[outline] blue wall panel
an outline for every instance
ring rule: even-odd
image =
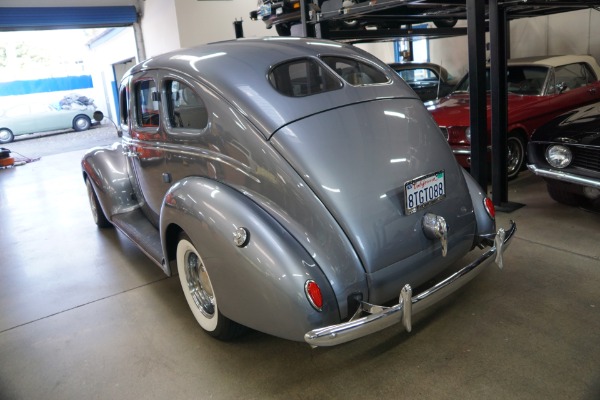
[[[54,78],[50,78],[35,80],[28,80],[8,82],[0,82],[0,96],[8,96],[61,91],[93,88],[92,76],[87,75],[82,76],[66,77]]]

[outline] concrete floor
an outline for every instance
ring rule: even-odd
[[[17,168],[0,171],[0,399],[393,399],[600,399],[600,215],[557,204],[548,198],[543,181],[526,172],[509,186],[511,201],[527,204],[522,209],[497,217],[503,227],[510,218],[517,221],[519,230],[506,256],[504,270],[490,269],[434,310],[417,317],[410,335],[397,326],[340,347],[319,349],[253,332],[233,343],[218,342],[203,333],[190,313],[176,278],[168,278],[122,235],[114,230],[97,230],[92,221],[79,166],[81,150],[48,157]]]

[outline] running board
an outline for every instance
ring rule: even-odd
[[[148,220],[139,208],[132,211],[112,216],[111,222],[134,243],[154,262],[166,273],[162,251],[162,246],[159,231]]]

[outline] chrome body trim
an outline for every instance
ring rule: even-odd
[[[358,318],[353,317],[350,321],[313,330],[306,333],[304,337],[306,342],[312,346],[333,346],[354,340],[382,330],[401,321],[406,330],[410,332],[412,328],[412,316],[441,300],[461,287],[476,276],[492,261],[496,261],[499,267],[502,268],[502,255],[516,232],[516,223],[512,220],[510,226],[506,232],[502,227],[497,231],[495,244],[478,258],[449,277],[423,292],[413,297],[410,285],[405,285],[400,294],[399,303],[391,307],[383,307],[363,303],[358,309],[372,314]]]
[[[471,151],[470,147],[466,148],[453,148],[452,150],[453,154],[460,155],[471,155]],[[491,151],[491,146],[487,146],[487,151]]]
[[[548,178],[557,180],[595,188],[600,189],[600,181],[565,172],[541,168],[539,168],[531,164],[527,164],[527,168],[535,174],[544,178]]]

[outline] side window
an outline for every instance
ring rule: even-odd
[[[121,127],[127,131],[129,122],[129,95],[127,86],[123,86],[120,91],[119,98],[119,111],[120,119],[119,117]]]
[[[135,83],[135,96],[136,118],[136,122],[139,127],[158,127],[160,119],[159,114],[159,94],[157,90],[155,82],[151,80],[143,80]]]
[[[373,66],[364,62],[355,59],[331,56],[322,56],[321,59],[339,75],[343,79],[351,85],[361,85],[380,84],[389,82],[389,78],[384,73]]]
[[[171,128],[180,128],[202,130],[208,125],[208,113],[205,104],[198,94],[190,87],[186,84],[175,80],[167,80],[165,83],[166,96],[168,115],[168,121]]]
[[[325,92],[338,89],[342,87],[342,82],[337,79],[334,75],[318,62],[312,59],[302,59],[278,65],[269,73],[268,78],[272,86],[279,92],[284,95],[294,97],[301,97]]]
[[[588,64],[581,64],[584,70],[584,73],[586,77],[586,84],[590,84],[598,80],[597,79],[595,75],[595,74],[592,69]]]
[[[556,79],[557,84],[562,83],[566,84],[568,89],[573,89],[581,87],[587,85],[588,81],[587,72],[584,64],[578,63],[576,64],[571,64],[559,67],[557,67],[555,71]]]
[[[408,83],[411,83],[423,81],[433,81],[438,82],[438,77],[434,71],[429,69],[423,68],[418,68],[416,69],[412,69],[400,70],[396,72]]]

